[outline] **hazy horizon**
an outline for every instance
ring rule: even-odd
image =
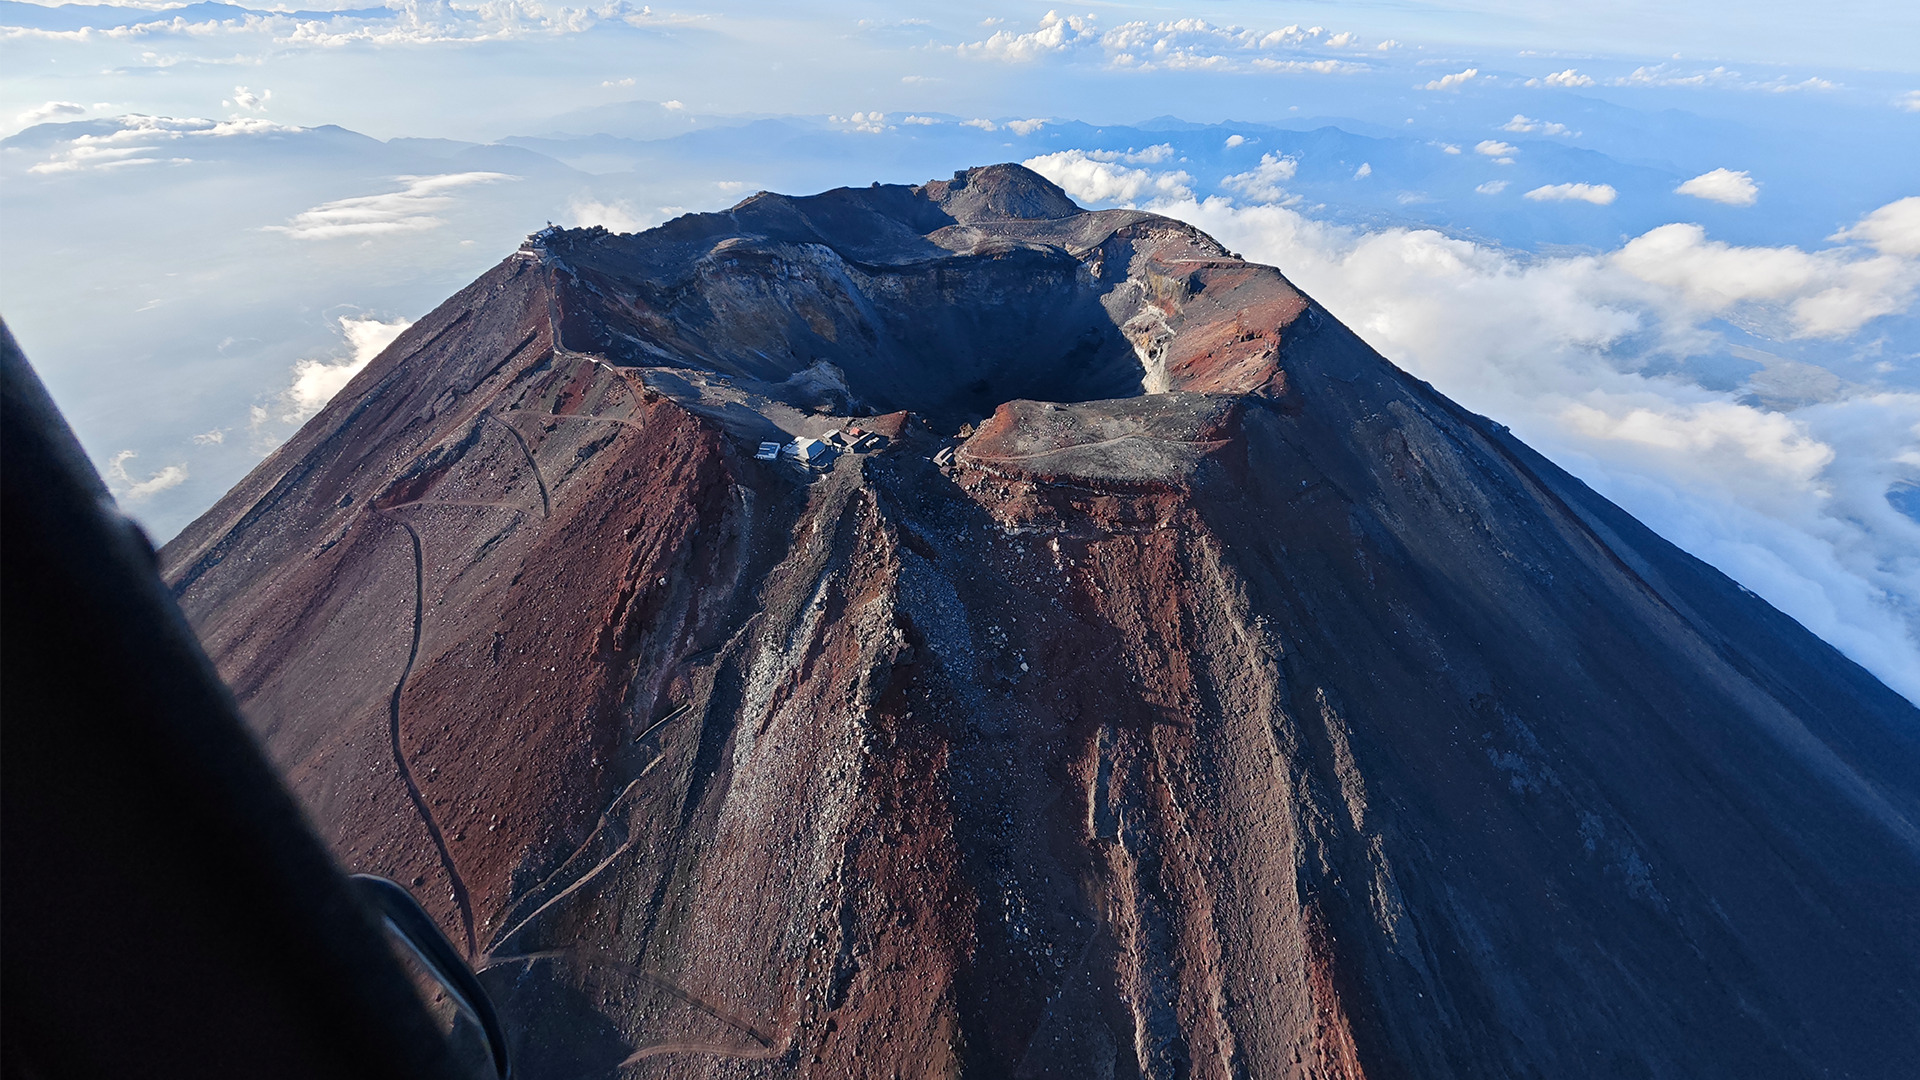
[[[126,509],[164,538],[204,511],[395,335],[550,222],[631,230],[730,205],[755,191],[924,181],[993,161],[1025,162],[1089,206],[1135,205],[1195,223],[1247,257],[1275,265],[1390,359],[1515,433],[1659,531],[1801,621],[1910,698],[1920,702],[1920,11],[1893,5],[1695,7],[1683,13],[1637,2],[1550,13],[1525,3],[1043,6],[824,5],[803,16],[779,5],[410,5],[291,11],[212,4],[56,5],[0,1],[0,206],[15,255],[0,278],[0,310]]]

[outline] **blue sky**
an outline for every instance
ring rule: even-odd
[[[1920,5],[1391,3],[996,5],[411,3],[386,6],[54,5],[0,0],[0,212],[14,256],[0,271],[0,307],[126,508],[167,537],[258,462],[386,341],[549,221],[637,229],[766,189],[799,192],[875,180],[917,182],[995,160],[1027,161],[1089,205],[1139,205],[1194,221],[1246,255],[1276,264],[1392,359],[1514,431],[1691,552],[1707,558],[1920,701]]]

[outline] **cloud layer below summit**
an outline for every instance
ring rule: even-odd
[[[1248,256],[1278,266],[1388,357],[1466,405],[1510,425],[1517,435],[1673,540],[1786,611],[1910,698],[1920,702],[1920,521],[1899,512],[1887,493],[1920,471],[1920,391],[1845,385],[1824,370],[1775,357],[1742,387],[1720,391],[1669,371],[1671,361],[1725,347],[1715,322],[1742,304],[1757,318],[1802,330],[1837,331],[1822,313],[1806,323],[1804,305],[1813,300],[1847,309],[1857,329],[1867,311],[1910,308],[1920,276],[1920,260],[1843,246],[1815,252],[1721,246],[1685,226],[1668,226],[1606,254],[1530,261],[1430,231],[1399,229],[1370,232],[1326,226],[1281,206],[1238,207],[1213,200],[1166,205],[1164,211],[1198,224]],[[1721,281],[1725,266],[1745,262],[1763,267],[1731,291]]]
[[[384,343],[548,221],[635,230],[769,189],[802,192],[848,183],[920,181],[988,161],[1026,161],[1091,205],[1140,205],[1191,220],[1243,254],[1277,265],[1386,355],[1514,431],[1680,544],[1724,569],[1914,698],[1920,690],[1920,197],[1913,157],[1890,149],[1920,144],[1920,10],[1904,3],[1814,11],[1773,0],[1732,9],[1625,2],[1548,12],[1490,0],[1295,4],[1228,3],[1180,20],[1140,6],[957,12],[951,5],[830,5],[799,16],[784,8],[455,2],[325,12],[155,5],[0,5],[0,200],[14,245],[41,254],[0,268],[6,315],[123,504],[164,537],[206,506],[351,378]]]
[[[1821,342],[1882,354],[1882,374],[1911,372],[1914,344],[1911,317],[1920,287],[1920,198],[1908,197],[1872,209],[1816,247],[1735,245],[1690,222],[1659,225],[1606,251],[1532,258],[1430,229],[1341,227],[1302,213],[1286,185],[1299,169],[1294,159],[1265,159],[1266,180],[1229,175],[1212,196],[1195,197],[1193,176],[1075,150],[1033,157],[1026,162],[1090,205],[1131,204],[1193,222],[1249,257],[1277,266],[1386,355],[1464,404],[1510,425],[1516,433],[1663,533],[1793,615],[1911,698],[1920,701],[1920,518],[1899,496],[1920,473],[1920,390],[1912,380],[1851,382],[1827,368],[1789,358],[1793,342]],[[1702,374],[1717,358],[1749,362],[1748,377],[1730,384]]]

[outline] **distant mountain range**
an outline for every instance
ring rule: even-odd
[[[126,7],[107,4],[95,5],[69,4],[45,5],[9,0],[0,0],[0,25],[55,31],[74,31],[88,28],[103,30],[183,20],[188,23],[240,20],[250,17],[326,21],[337,19],[367,19],[392,17],[394,10],[384,6],[330,11],[277,11],[251,8],[216,2],[201,2],[163,8]]]

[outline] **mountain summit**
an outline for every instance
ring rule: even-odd
[[[524,1077],[1908,1077],[1920,1002],[1920,711],[1715,569],[1683,553],[1510,436],[1393,366],[1271,268],[1245,262],[1187,224],[1135,210],[1082,211],[1041,176],[1004,164],[925,184],[757,197],[635,235],[549,229],[408,330],[304,428],[163,551],[164,572],[261,737],[344,864],[412,884],[502,1004]]]

